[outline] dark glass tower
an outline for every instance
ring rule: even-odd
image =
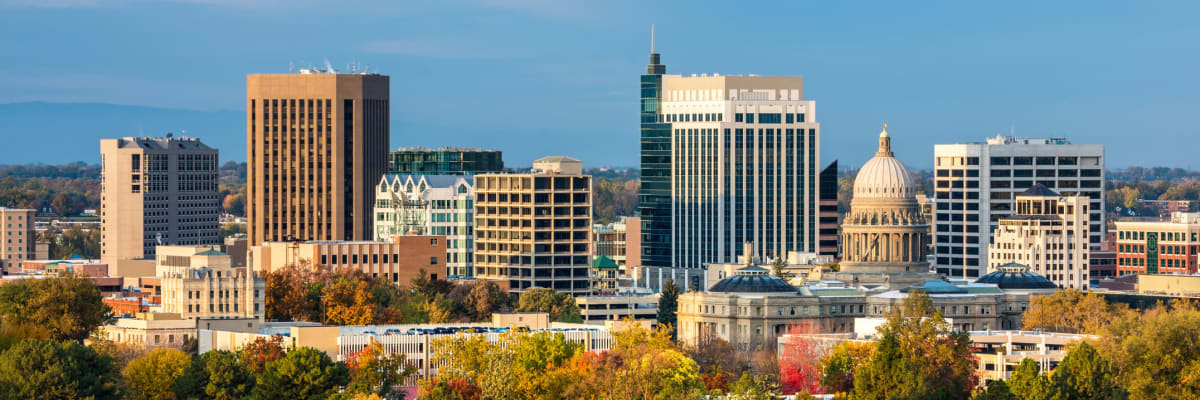
[[[671,124],[666,122],[661,113],[662,87],[662,76],[666,71],[665,65],[660,64],[660,55],[651,51],[647,74],[641,75],[640,82],[641,183],[639,191],[639,208],[642,224],[641,237],[642,265],[649,267],[671,267],[672,218],[671,211]]]

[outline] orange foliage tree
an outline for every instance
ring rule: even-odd
[[[782,345],[779,363],[781,389],[784,394],[806,393],[811,394],[824,392],[821,382],[823,375],[821,363],[828,350],[828,346],[820,340],[807,335],[819,333],[819,329],[811,323],[792,324],[788,331],[789,335],[782,338]]]

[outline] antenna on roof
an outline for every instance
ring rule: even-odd
[[[655,26],[656,25],[652,24],[651,29],[651,47],[650,52],[653,53],[655,52]]]
[[[336,71],[332,66],[328,58],[324,58],[324,62],[326,71],[324,72],[329,73],[336,73]]]
[[[289,73],[293,73],[295,69],[295,65],[294,61],[289,61]]]

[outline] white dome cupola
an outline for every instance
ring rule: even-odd
[[[896,158],[891,150],[891,139],[885,123],[879,137],[879,148],[875,156],[864,164],[856,176],[853,191],[854,198],[905,199],[913,199],[916,194],[916,188],[908,168]]]

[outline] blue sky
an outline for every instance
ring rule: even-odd
[[[392,76],[392,146],[478,146],[504,149],[509,165],[523,165],[546,153],[573,155],[589,166],[636,166],[638,158],[637,77],[646,67],[650,23],[658,26],[658,48],[670,73],[709,73],[805,76],[805,97],[815,99],[823,138],[823,160],[840,159],[844,166],[855,166],[871,156],[880,122],[888,122],[899,156],[914,168],[931,166],[933,144],[970,141],[1012,131],[1021,136],[1066,136],[1078,143],[1105,143],[1110,168],[1134,164],[1188,167],[1200,142],[1194,110],[1200,108],[1200,25],[1193,22],[1200,8],[1195,2],[1053,2],[707,2],[499,0],[386,1],[232,0],[0,0],[0,103],[29,101],[98,102],[204,110],[242,110],[246,73],[288,72],[289,65],[319,65],[326,57],[339,69],[353,61]],[[223,149],[223,159],[233,154],[245,149]],[[97,137],[131,134],[99,131]],[[244,135],[243,131],[211,134]]]

